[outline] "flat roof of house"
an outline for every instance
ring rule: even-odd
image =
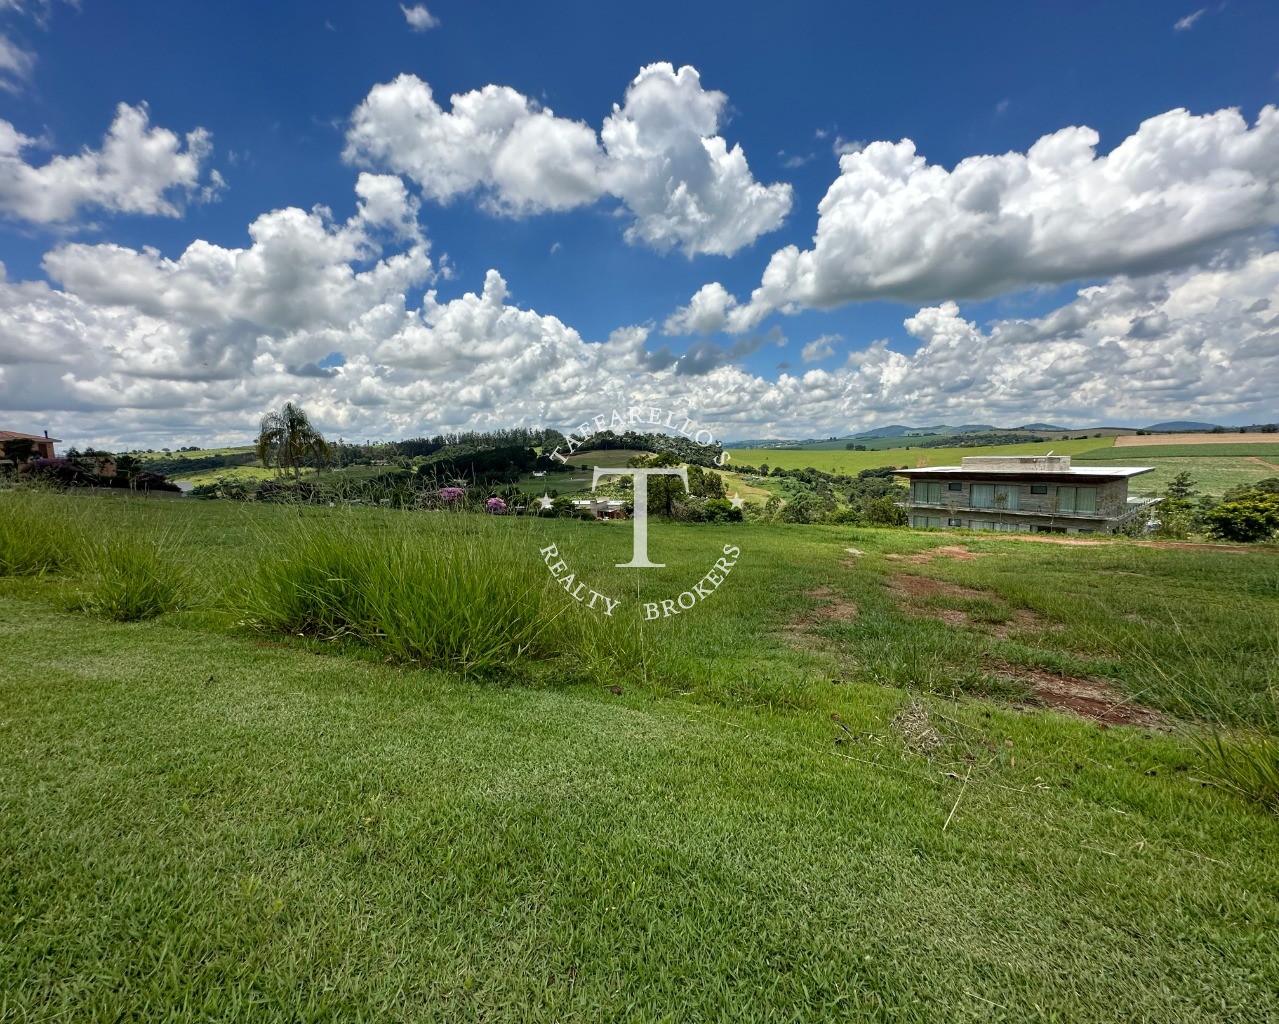
[[[1075,466],[1045,470],[1030,469],[1023,467],[990,467],[939,466],[896,470],[893,475],[937,475],[977,477],[1002,476],[1042,479],[1057,477],[1104,477],[1123,478],[1152,472],[1154,467],[1101,466],[1083,468]]]

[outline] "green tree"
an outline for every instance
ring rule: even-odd
[[[816,498],[809,492],[802,491],[789,500],[776,515],[779,522],[807,524],[814,522],[821,514]]]
[[[1187,471],[1182,471],[1175,476],[1166,487],[1163,495],[1165,499],[1189,503],[1198,493],[1195,487],[1195,482]]]
[[[304,410],[289,401],[279,412],[269,412],[261,418],[259,434],[255,444],[255,454],[264,467],[274,463],[278,473],[291,470],[295,479],[299,477],[302,463],[309,460],[320,466],[329,462],[330,448],[324,438],[311,424]]]
[[[674,517],[676,502],[686,494],[684,483],[678,476],[661,475],[648,478],[648,513]],[[635,468],[674,468],[680,466],[680,460],[671,453],[663,452],[651,455],[636,457],[628,462],[628,466]],[[690,472],[689,481],[691,486],[692,477]]]
[[[722,476],[718,473],[690,464],[688,470],[689,491],[693,495],[713,499],[726,497],[726,491]]]

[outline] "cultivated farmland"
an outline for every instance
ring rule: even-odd
[[[1133,446],[1194,445],[1268,444],[1274,446],[1279,443],[1279,436],[1272,432],[1224,432],[1220,433],[1179,433],[1139,435],[1129,434],[1116,437],[1115,442],[1116,447]]]

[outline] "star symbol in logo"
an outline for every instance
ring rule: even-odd
[[[544,510],[548,510],[552,507],[553,503],[552,499],[550,499],[548,493],[546,493],[540,498],[536,499],[536,503]]]
[[[739,496],[736,491],[733,496],[729,499],[731,506],[736,509],[742,509],[745,500]]]

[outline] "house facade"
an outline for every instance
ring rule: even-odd
[[[628,503],[623,500],[604,498],[574,499],[572,503],[575,511],[579,512],[592,513],[596,519],[619,520],[626,518]]]
[[[1157,501],[1129,497],[1128,479],[1152,471],[1150,467],[1099,466],[1072,467],[1070,456],[987,456],[963,458],[961,465],[899,470],[896,475],[907,478],[911,491],[909,500],[898,504],[907,511],[909,526],[1046,533],[1114,533],[1139,516],[1144,516]]]
[[[42,436],[11,431],[0,430],[0,461],[13,465],[18,461],[27,462],[27,457],[15,458],[20,450],[29,451],[29,458],[38,458],[51,459],[55,458],[55,446],[61,440],[49,437],[47,430]],[[12,442],[19,442],[15,446]]]

